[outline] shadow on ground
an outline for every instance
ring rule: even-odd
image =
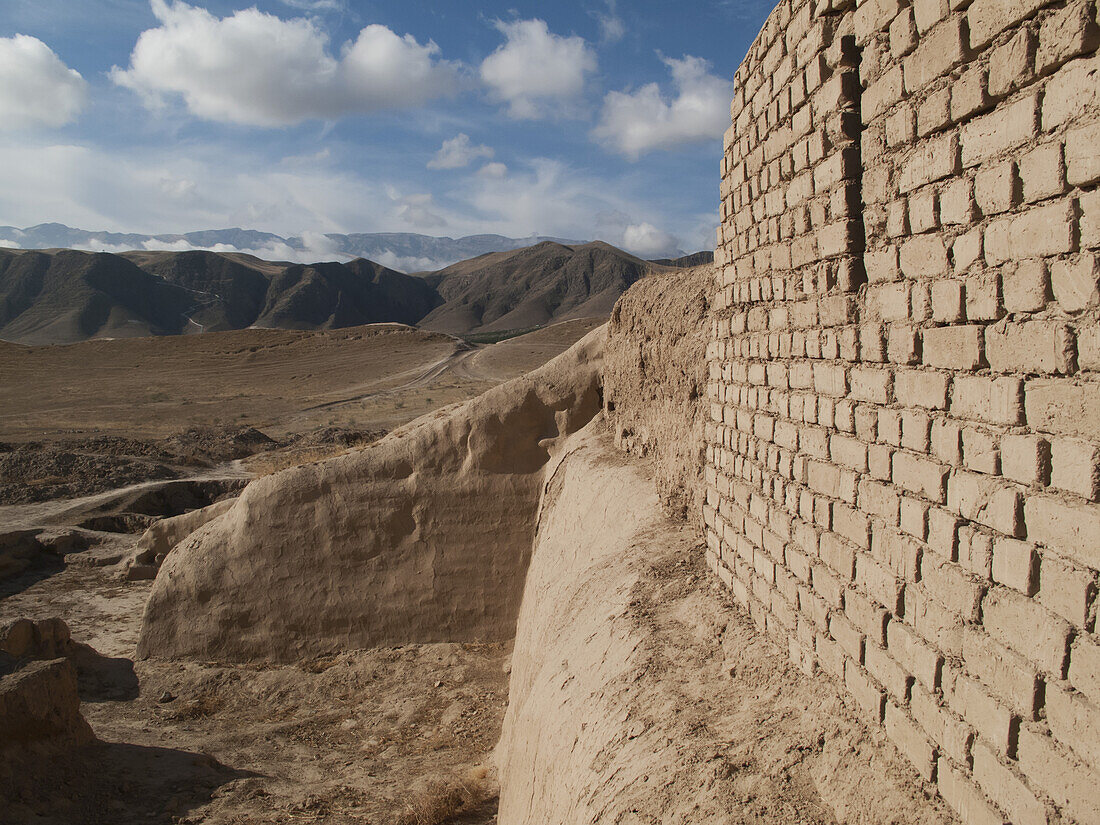
[[[120,823],[143,823],[171,825],[186,817],[189,812],[208,803],[217,789],[229,783],[257,775],[225,766],[209,755],[173,749],[96,741],[63,757],[27,763],[15,787],[0,789],[0,795],[10,799],[2,821],[16,825],[63,823],[70,825],[116,825]]]

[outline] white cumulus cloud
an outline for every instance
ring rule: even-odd
[[[686,56],[682,59],[661,57],[670,70],[676,91],[675,98],[665,99],[657,83],[647,84],[634,91],[610,92],[604,101],[600,122],[594,131],[595,137],[608,147],[632,159],[654,150],[676,148],[684,144],[720,138],[728,125],[733,84],[711,73],[709,63],[701,58]]]
[[[12,240],[4,239],[0,239],[0,248],[13,249],[20,249],[23,247],[17,242]]]
[[[428,169],[454,169],[466,167],[475,160],[479,158],[493,158],[494,150],[486,145],[476,145],[472,144],[469,136],[460,132],[456,137],[443,141],[441,148],[427,165]]]
[[[287,125],[313,118],[331,118],[386,109],[415,107],[432,99],[453,94],[459,87],[459,69],[455,64],[439,59],[435,42],[420,45],[412,35],[400,36],[383,25],[368,25],[335,56],[330,51],[329,39],[313,20],[301,18],[285,20],[252,7],[222,18],[178,0],[151,0],[151,6],[160,26],[144,31],[135,43],[129,68],[112,68],[112,80],[141,94],[152,107],[163,103],[163,95],[180,95],[192,114],[210,120],[261,126]]]
[[[543,116],[550,111],[548,105],[566,103],[583,94],[587,76],[597,70],[597,59],[594,51],[584,39],[578,36],[563,37],[550,32],[546,23],[538,18],[511,22],[499,21],[494,24],[507,40],[483,61],[480,68],[480,75],[494,99],[507,104],[510,117],[521,119],[529,119]]]
[[[18,34],[9,38],[0,38],[0,131],[41,127],[57,127],[72,122],[84,107],[87,96],[87,83],[77,71],[69,68],[46,44],[34,37]]]
[[[658,228],[647,222],[628,225],[623,231],[621,242],[622,248],[629,252],[643,258],[658,258],[673,255],[678,251],[679,239],[675,236]]]

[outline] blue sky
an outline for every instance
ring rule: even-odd
[[[24,226],[52,220],[94,230],[160,233],[239,226],[282,234],[401,231],[453,236],[491,232],[520,237],[535,234],[608,241],[646,255],[711,247],[718,199],[718,168],[733,73],[772,5],[754,0],[513,3],[401,0],[264,0],[253,4],[224,0],[2,0],[0,12],[0,224]]]

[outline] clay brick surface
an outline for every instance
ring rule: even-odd
[[[819,666],[837,677],[871,724],[879,724],[968,824],[1099,821],[1095,791],[1100,785],[1100,642],[1095,632],[1100,582],[1100,365],[1100,31],[1095,0],[834,0],[776,13],[739,74],[724,158],[714,321],[707,353],[712,405],[706,456],[708,546],[733,592],[761,628],[778,635],[800,667]]]

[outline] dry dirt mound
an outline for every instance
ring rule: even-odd
[[[709,296],[713,289],[714,267],[703,266],[692,269],[653,275],[630,288],[617,303],[609,322],[605,369],[605,409],[619,446],[635,454],[652,457],[656,486],[663,505],[675,517],[686,518],[701,529],[704,428],[710,412],[705,402],[707,374],[706,355]]]
[[[294,660],[300,656],[387,644],[453,641],[496,641],[512,637],[531,546],[533,524],[545,466],[556,440],[585,425],[601,408],[600,380],[604,334],[601,327],[539,370],[495,388],[472,401],[431,414],[362,449],[321,463],[293,468],[252,482],[231,509],[176,546],[160,570],[145,612],[139,656],[225,660]]]
[[[665,520],[643,466],[615,451],[598,421],[567,442],[561,463],[554,467],[540,511],[537,538],[518,626],[504,732],[497,754],[501,780],[500,821],[509,825],[563,825],[577,823],[898,823],[930,825],[953,821],[879,731],[870,733],[842,703],[837,686],[822,677],[807,679],[714,584],[704,568],[702,550],[689,528]]]

